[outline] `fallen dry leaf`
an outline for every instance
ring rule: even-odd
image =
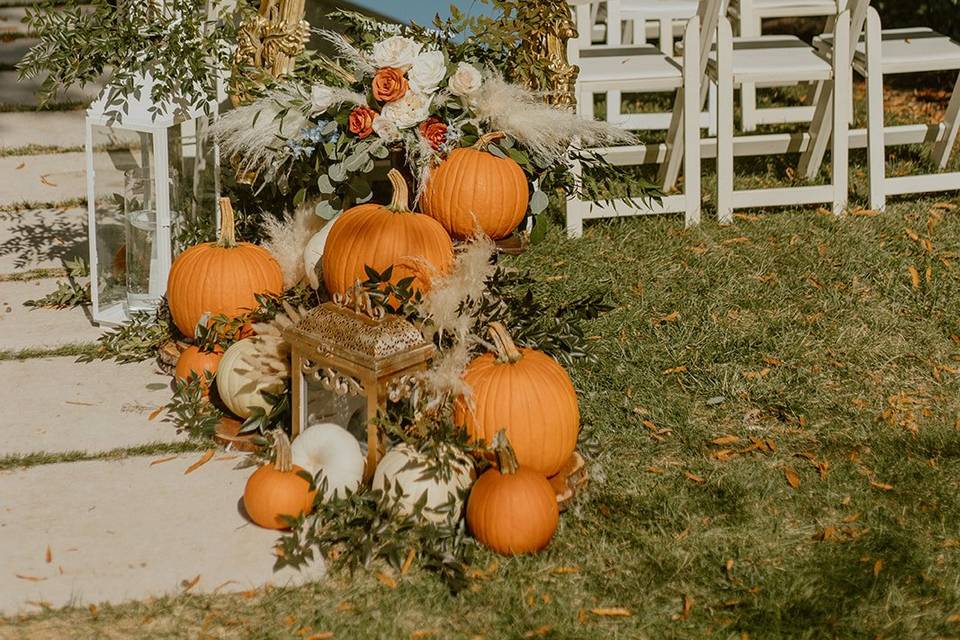
[[[890,491],[894,489],[893,485],[888,484],[871,480],[869,484],[873,487],[879,489],[883,491]]]
[[[386,586],[391,589],[395,589],[398,585],[396,580],[390,576],[380,571],[377,575],[377,580]]]
[[[719,244],[726,246],[748,243],[750,242],[749,238],[743,236],[732,238],[723,241]]]
[[[152,421],[162,413],[166,408],[165,406],[160,406],[150,413],[148,417],[148,421]]]
[[[196,586],[199,582],[201,578],[200,573],[191,580],[185,580],[181,581],[181,585],[185,592],[190,590]]]
[[[341,601],[336,607],[337,612],[343,613],[351,611],[355,608],[353,604],[347,601]]]
[[[796,490],[800,487],[800,479],[796,472],[789,466],[787,466],[783,469],[786,480],[790,487]]]
[[[319,632],[312,635],[304,640],[331,640],[334,636],[334,632],[330,631],[325,632]]]
[[[669,314],[661,318],[654,323],[657,324],[662,324],[674,322],[678,321],[680,318],[680,314],[678,311],[674,311]]]
[[[600,617],[628,617],[632,616],[632,612],[628,609],[621,607],[599,607],[590,609],[590,613]]]
[[[873,575],[878,576],[884,566],[884,562],[882,559],[878,559],[874,564],[873,569]]]
[[[45,185],[48,186],[52,187],[56,187],[57,185],[49,180],[47,174],[45,174],[40,176],[40,182]]]
[[[773,367],[781,366],[783,363],[783,361],[777,358],[770,356],[765,356],[761,359],[764,363]]]
[[[546,636],[548,634],[554,629],[554,625],[550,624],[546,624],[534,630],[525,633],[523,637],[526,638],[533,638]]]
[[[579,609],[578,614],[578,621],[581,625],[586,624],[587,620],[588,619],[586,610],[582,609]]]
[[[689,369],[685,366],[679,366],[673,368],[667,369],[663,371],[663,374],[666,375],[681,373],[685,372]]]
[[[711,443],[717,445],[723,446],[724,445],[731,445],[740,442],[740,438],[735,435],[723,435],[712,440]]]
[[[29,575],[19,574],[14,575],[19,579],[27,581],[31,581],[35,582],[48,580],[46,577],[42,577]]]
[[[732,580],[733,576],[733,569],[735,565],[735,561],[732,559],[728,559],[725,563],[725,567],[726,575],[728,580]]]
[[[184,473],[185,475],[191,473],[211,460],[215,453],[215,450],[211,449],[206,452],[203,456],[194,463],[187,468]]]
[[[682,471],[683,475],[688,479],[698,484],[705,484],[705,479],[691,472],[687,471]]]
[[[682,609],[680,615],[680,620],[688,620],[693,610],[694,603],[694,599],[687,594],[683,594]]]
[[[956,623],[960,623],[960,614],[954,614],[949,616],[948,616],[946,620],[947,622]]]
[[[919,241],[920,239],[919,235],[911,228],[908,227],[904,229],[905,234],[913,241]]]
[[[935,210],[939,210],[950,211],[954,210],[958,207],[954,204],[945,202],[940,202],[933,204],[931,208]]]
[[[919,289],[921,281],[919,272],[915,266],[912,265],[907,269],[911,279],[911,285],[914,290]]]
[[[850,212],[852,216],[863,217],[876,217],[880,215],[879,211],[867,209],[856,209]]]
[[[215,587],[212,591],[212,593],[216,594],[222,589],[231,584],[239,584],[236,580],[228,580]]]
[[[26,165],[26,163],[24,162],[20,162],[15,168],[15,170],[22,170]]]
[[[174,460],[176,460],[178,456],[171,456],[162,458],[151,461],[149,466],[152,466],[168,462]]]
[[[423,638],[427,638],[435,636],[438,634],[438,630],[432,630],[422,629],[413,631],[410,636],[411,640],[419,640]]]
[[[409,551],[401,568],[400,573],[401,576],[405,576],[410,569],[416,556],[416,551],[413,547]]]
[[[579,573],[579,568],[574,566],[563,566],[559,567],[551,568],[550,573],[557,575],[575,574]]]
[[[96,616],[98,611],[97,605],[93,604],[88,605],[88,609],[92,615]]]
[[[51,545],[47,545],[45,553],[45,560],[48,564],[52,563],[53,557],[52,550],[50,546]]]

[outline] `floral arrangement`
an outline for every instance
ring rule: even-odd
[[[453,150],[474,145],[485,133],[504,132],[505,138],[487,148],[494,155],[511,158],[521,166],[533,185],[549,172],[567,173],[567,155],[572,145],[595,146],[632,141],[632,135],[605,123],[588,121],[567,110],[551,107],[535,92],[505,80],[500,70],[484,62],[492,57],[476,38],[451,28],[442,30],[387,24],[342,11],[336,15],[346,22],[354,38],[330,31],[319,32],[336,53],[331,57],[318,56],[300,67],[293,78],[274,84],[257,100],[223,116],[215,130],[225,153],[239,160],[240,169],[257,173],[261,185],[276,183],[289,190],[297,189],[297,205],[311,195],[322,196],[315,213],[326,219],[371,198],[371,176],[378,160],[391,159],[407,169],[419,199],[432,169]],[[531,200],[532,215],[545,210],[549,200],[543,191],[535,191]],[[308,176],[298,182],[293,176]]]

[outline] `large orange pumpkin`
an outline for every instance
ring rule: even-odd
[[[290,442],[284,431],[277,431],[275,439],[274,463],[260,466],[248,479],[243,496],[244,507],[251,520],[261,527],[273,529],[287,529],[288,525],[281,516],[297,517],[311,511],[316,491],[310,491],[310,483],[300,475],[302,468],[292,464],[292,458]]]
[[[499,463],[499,469],[493,468],[486,471],[474,485],[468,498],[466,516],[467,525],[477,540],[492,550],[503,555],[513,555],[540,551],[547,546],[555,533],[559,522],[559,508],[553,488],[543,475],[529,468],[519,466],[503,430],[494,437],[494,447]]]
[[[521,466],[529,467],[546,476],[555,475],[575,451],[579,430],[579,409],[575,390],[569,377],[562,367],[549,355],[529,348],[517,349],[502,323],[491,323],[490,334],[498,353],[488,353],[475,358],[468,366],[464,374],[465,381],[472,389],[472,403],[461,397],[456,401],[454,417],[456,423],[466,428],[472,441],[483,440],[489,443],[500,429],[505,429]]]
[[[392,169],[388,175],[395,192],[390,205],[364,204],[348,210],[335,220],[326,243],[322,260],[323,276],[328,292],[342,294],[354,287],[357,282],[367,280],[365,265],[381,273],[393,266],[391,282],[395,284],[404,278],[414,276],[413,289],[424,292],[429,290],[432,274],[449,272],[453,259],[453,246],[450,237],[440,224],[425,215],[408,211],[408,188],[401,173]]]
[[[199,376],[205,397],[208,392],[208,386],[206,382],[206,373],[215,374],[223,354],[223,350],[218,347],[211,351],[202,351],[196,346],[191,346],[180,354],[175,371],[175,376],[178,381],[187,381],[192,373]]]
[[[438,220],[453,237],[462,239],[473,235],[477,225],[489,236],[495,240],[511,235],[526,214],[529,203],[529,188],[525,172],[513,159],[496,157],[486,150],[487,144],[505,135],[498,132],[484,135],[473,148],[455,149],[431,174],[420,202],[422,211]]]
[[[228,197],[220,200],[221,214],[221,236],[219,241],[195,245],[179,255],[173,264],[168,281],[167,294],[172,317],[179,330],[186,336],[193,336],[197,325],[204,313],[214,316],[222,314],[234,318],[256,308],[256,294],[280,294],[283,290],[282,272],[276,260],[266,249],[247,242],[236,242],[234,212]]]

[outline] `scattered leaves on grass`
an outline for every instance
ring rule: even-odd
[[[732,238],[721,241],[721,245],[727,246],[734,245],[749,243],[750,239],[745,236],[740,236],[738,237]]]
[[[579,568],[575,566],[561,566],[550,569],[550,573],[557,575],[562,575],[575,574],[579,573]]]
[[[653,324],[658,325],[675,322],[679,320],[681,316],[678,311],[673,311],[673,312],[654,321]]]
[[[411,548],[408,552],[403,564],[400,570],[400,575],[405,576],[409,571],[411,567],[416,556],[416,548]]]
[[[911,281],[911,285],[914,290],[920,289],[921,280],[919,272],[915,266],[911,265],[908,269]]]
[[[94,604],[89,604],[88,609],[93,616],[96,616],[98,612],[98,607]]]
[[[689,480],[698,484],[703,484],[706,482],[704,478],[691,472],[687,471],[683,471],[682,474]]]
[[[881,559],[877,559],[873,566],[873,575],[877,577],[882,570],[884,566],[884,561]]]
[[[868,217],[870,218],[879,216],[880,214],[877,210],[856,208],[850,212],[851,215],[857,217]]]
[[[391,589],[397,588],[398,584],[396,580],[390,576],[382,572],[377,574],[377,580],[386,586]]]
[[[947,617],[946,621],[948,622],[955,623],[960,623],[960,613],[956,614],[954,614]]]
[[[184,473],[185,475],[191,473],[205,464],[211,460],[215,453],[215,449],[210,449],[204,454],[195,462],[186,469]]]
[[[722,446],[736,444],[740,442],[740,438],[735,435],[724,435],[716,438],[711,441],[711,443],[717,445]]]
[[[548,634],[554,629],[554,625],[550,624],[546,624],[534,630],[526,632],[523,637],[526,638],[533,638],[546,636]]]
[[[330,640],[335,637],[334,632],[330,631],[324,632],[319,632],[309,636],[304,640]]]
[[[893,485],[872,480],[868,483],[875,488],[884,491],[890,491],[894,489]]]
[[[413,631],[410,636],[411,640],[419,640],[425,638],[433,637],[438,635],[438,631],[434,629],[422,629]]]
[[[796,490],[799,488],[801,483],[798,474],[794,471],[792,467],[786,466],[783,470],[785,478],[790,487]]]
[[[683,373],[688,371],[687,366],[680,365],[676,367],[670,368],[663,371],[663,375],[669,375]]]
[[[688,620],[693,610],[694,605],[694,601],[693,597],[688,594],[684,594],[682,601],[682,609],[679,618],[682,620]]]
[[[629,609],[621,607],[599,607],[590,609],[590,613],[599,617],[629,617],[633,615]]]

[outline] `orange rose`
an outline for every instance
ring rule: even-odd
[[[377,71],[374,77],[372,85],[374,97],[379,101],[384,102],[392,102],[401,98],[407,93],[408,87],[408,82],[404,75],[402,70],[390,67],[386,67]]]
[[[373,133],[373,121],[378,115],[376,111],[367,107],[357,107],[351,112],[348,123],[350,132],[355,134],[364,139]]]
[[[425,140],[429,142],[434,150],[439,150],[442,145],[446,140],[448,127],[439,117],[432,116],[421,124],[419,130],[420,134]]]

